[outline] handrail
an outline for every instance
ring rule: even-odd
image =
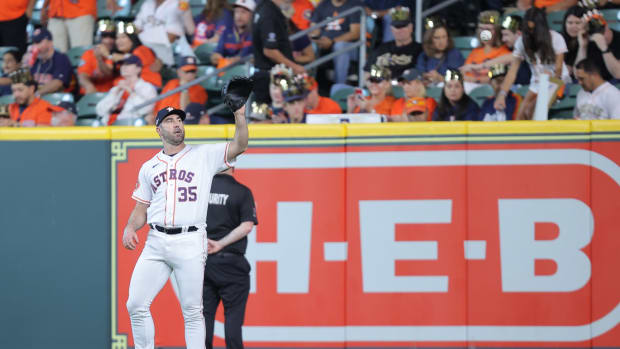
[[[360,11],[360,39],[349,46],[321,57],[303,67],[307,70],[311,69],[324,63],[336,56],[347,52],[356,48],[360,48],[359,62],[358,86],[363,87],[364,66],[366,65],[366,52],[365,48],[366,40],[366,24],[365,17],[366,13],[364,8],[360,6],[356,6],[340,13],[338,16],[328,17],[320,22],[306,29],[293,34],[289,36],[289,40],[293,41],[314,30],[320,28],[337,19],[342,18]],[[153,104],[167,97],[177,93],[202,82],[233,67],[250,61],[254,55],[247,55],[236,62],[223,68],[217,69],[192,81],[136,106],[133,110],[134,112],[148,105]],[[206,113],[210,114],[224,108],[224,104],[220,104],[209,109]]]
[[[416,0],[416,17],[415,26],[416,24],[415,33],[416,41],[420,44],[422,41],[422,19],[447,7],[461,0],[447,0],[428,9],[423,12],[423,0]]]

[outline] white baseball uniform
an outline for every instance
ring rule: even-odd
[[[202,309],[202,294],[204,267],[207,254],[206,247],[206,221],[209,195],[213,176],[220,171],[233,166],[227,161],[228,143],[195,146],[187,145],[178,153],[170,157],[161,151],[141,166],[136,188],[131,197],[137,201],[149,205],[147,212],[147,222],[151,227],[143,250],[135,266],[130,283],[127,307],[130,316],[135,347],[137,349],[154,349],[154,326],[150,311],[150,305],[167,281],[172,271],[174,271],[179,289],[179,299],[184,317],[186,345],[188,349],[202,349],[205,345],[205,330]],[[171,234],[157,230],[158,227],[173,228],[181,228],[182,232],[178,234]]]

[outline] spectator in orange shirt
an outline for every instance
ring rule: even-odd
[[[525,11],[529,9],[534,6],[539,8],[546,7],[546,11],[547,13],[566,10],[571,7],[577,4],[579,0],[517,0],[517,6],[520,10]]]
[[[30,17],[31,19],[35,0],[4,0],[0,2],[0,46],[8,47],[12,46],[17,48],[21,55],[26,51],[27,37],[26,28]]]
[[[494,59],[498,57],[511,54],[511,52],[502,42],[500,19],[500,13],[496,11],[485,11],[480,13],[478,23],[477,35],[480,42],[480,46],[472,51],[467,58],[465,62],[466,65],[475,64],[481,64],[486,61]],[[488,69],[481,69],[483,70],[470,71],[465,74],[465,81],[479,83],[489,83]]]
[[[367,81],[367,86],[371,96],[365,97],[358,91],[348,96],[347,101],[347,113],[375,113],[388,116],[390,120],[392,116],[392,106],[396,99],[390,94],[391,90],[391,74],[389,69],[381,66],[373,65],[370,70],[370,75]]]
[[[394,104],[392,113],[394,114],[392,121],[402,122],[413,121],[431,121],[433,113],[437,105],[436,101],[430,97],[426,97],[426,88],[423,82],[423,75],[413,67],[404,71],[398,80],[404,91],[405,97],[397,100]]]
[[[306,114],[338,114],[343,113],[338,103],[331,99],[327,97],[320,96],[318,92],[318,84],[316,80],[312,77],[306,77],[306,83],[308,91],[309,91],[306,100]]]
[[[286,0],[281,7],[282,11],[286,17],[290,19],[293,24],[300,30],[304,30],[310,27],[312,14],[314,9],[314,5],[308,0]]]
[[[97,0],[45,0],[41,12],[41,20],[42,24],[47,23],[47,27],[55,38],[54,45],[57,50],[64,53],[70,48],[81,46],[91,46],[93,42],[94,25],[97,17]],[[113,6],[114,0],[106,0],[107,7]]]
[[[116,50],[109,58],[115,63],[115,67],[119,67],[122,62],[131,55],[137,56],[142,63],[143,67],[141,75],[142,79],[158,88],[162,87],[162,79],[159,73],[163,65],[161,61],[157,58],[151,49],[143,45],[138,37],[137,28],[130,22],[117,22],[116,46]]]
[[[36,126],[51,126],[52,112],[57,111],[62,111],[61,107],[55,106],[35,95],[37,84],[30,73],[29,69],[19,69],[11,74],[13,95],[15,102],[10,104],[9,110],[11,121],[11,126],[33,127]]]
[[[100,43],[93,48],[84,52],[77,70],[78,76],[78,81],[81,87],[80,94],[86,94],[98,92],[107,92],[114,86],[114,62],[108,58],[115,47],[116,29],[114,23],[110,20],[99,20],[97,33],[100,38]]]
[[[207,92],[199,83],[189,88],[165,98],[156,103],[154,110],[160,110],[168,106],[170,106],[176,109],[185,110],[190,103],[197,103],[203,105],[205,105],[207,101]],[[197,71],[196,58],[191,56],[185,56],[180,59],[179,66],[177,70],[178,79],[174,79],[169,81],[161,92],[163,94],[176,88],[182,85],[184,85],[196,79],[197,75]],[[154,114],[149,117],[149,122],[154,123]]]

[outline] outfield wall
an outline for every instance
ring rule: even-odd
[[[252,290],[247,309],[244,336],[247,347],[455,347],[478,346],[507,347],[620,347],[620,279],[617,275],[620,245],[620,122],[553,121],[497,123],[426,123],[367,125],[252,125],[250,150],[238,160],[236,177],[254,191],[260,225],[251,233],[247,256],[252,266]],[[113,128],[81,129],[0,129],[0,143],[8,158],[4,165],[1,215],[4,229],[0,260],[4,264],[0,340],[6,348],[124,348],[133,346],[128,315],[124,307],[130,275],[139,254],[121,248],[122,230],[134,203],[130,198],[140,165],[161,148],[153,128]],[[169,284],[151,306],[157,329],[157,347],[183,347],[182,314]],[[188,143],[223,142],[234,135],[234,126],[187,126]],[[220,312],[216,326],[216,345],[223,346],[223,318]]]

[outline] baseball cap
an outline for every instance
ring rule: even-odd
[[[42,27],[34,30],[33,34],[32,39],[34,43],[39,43],[43,40],[45,39],[52,40],[52,35],[46,28]]]
[[[202,116],[206,115],[206,110],[205,106],[199,103],[190,103],[186,106],[185,111],[186,115],[185,124],[198,124]]]
[[[168,106],[160,110],[157,114],[155,120],[155,126],[159,126],[161,123],[167,116],[172,115],[179,115],[182,121],[186,120],[186,115],[185,111]]]
[[[256,4],[254,0],[236,0],[234,4],[234,6],[239,6],[245,8],[250,11],[252,12],[255,10],[256,6]]]
[[[62,102],[58,103],[58,106],[65,110],[66,110],[76,115],[77,115],[77,109],[75,104],[71,102],[65,101],[60,101]]]
[[[422,75],[418,70],[414,68],[410,68],[410,69],[405,70],[402,74],[398,79],[399,82],[407,81],[420,80],[422,79]]]
[[[369,80],[372,82],[379,82],[383,81],[387,79],[388,81],[391,77],[391,73],[389,69],[383,66],[379,65],[372,65],[370,71],[370,75]]]
[[[405,110],[407,114],[409,114],[417,112],[422,112],[426,111],[426,98],[422,97],[413,97],[415,98],[408,99],[405,104]]]
[[[184,56],[180,58],[179,63],[179,68],[183,71],[187,72],[188,71],[196,71],[197,69],[197,61],[195,57],[191,56]]]
[[[123,60],[122,63],[123,65],[128,64],[134,64],[140,67],[142,67],[142,62],[140,58],[134,55],[130,55],[130,56]]]
[[[410,8],[402,6],[398,6],[390,9],[391,22],[391,26],[397,28],[401,28],[406,26],[411,23],[410,12]]]

